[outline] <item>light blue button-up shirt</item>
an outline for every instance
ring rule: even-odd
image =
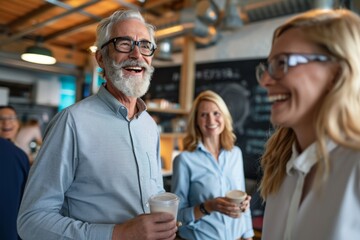
[[[137,105],[141,112],[130,121],[127,117],[127,109],[102,86],[97,94],[87,98],[57,114],[51,122],[46,132],[44,141],[34,165],[31,170],[18,217],[18,228],[20,235],[23,239],[49,240],[54,239],[67,239],[86,240],[111,239],[114,224],[123,222],[143,213],[149,212],[148,200],[151,195],[164,191],[161,170],[159,148],[159,134],[155,123],[149,114],[145,111],[145,104],[139,99]]]
[[[231,151],[221,150],[221,151],[217,162],[206,148],[200,143],[194,152],[184,151],[174,159],[172,182],[172,191],[180,197],[178,220],[182,222],[183,226],[179,228],[180,237],[190,240],[194,239],[199,240],[233,240],[241,237],[245,238],[252,237],[254,234],[250,210],[242,214],[241,218],[232,218],[218,212],[213,212],[209,215],[204,216],[196,221],[194,215],[194,207],[207,200],[219,197],[224,197],[227,191],[235,189],[239,189],[245,191],[245,183],[242,154],[240,149],[236,145]]]

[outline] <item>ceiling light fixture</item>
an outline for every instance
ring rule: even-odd
[[[156,59],[161,60],[168,61],[172,61],[172,43],[171,39],[167,38],[160,42],[158,46],[158,50],[156,53]]]
[[[25,52],[21,55],[21,59],[25,61],[26,61],[39,64],[51,65],[56,63],[56,59],[54,58],[50,49],[38,46],[35,45],[35,46],[28,47]]]
[[[216,4],[211,0],[202,0],[198,2],[196,6],[196,14],[200,21],[201,20],[203,22],[208,25],[214,25],[218,21],[219,15],[220,14]]]
[[[237,2],[236,0],[228,0],[226,3],[224,17],[222,21],[221,29],[226,30],[233,30],[238,29],[238,28],[243,26],[244,25],[242,20],[238,11]]]
[[[95,53],[97,50],[97,46],[93,45],[89,47],[89,49],[91,53]]]

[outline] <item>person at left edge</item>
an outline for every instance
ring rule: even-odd
[[[156,48],[153,27],[147,24],[139,12],[131,10],[116,11],[112,16],[101,21],[97,29],[97,47],[96,58],[106,81],[97,94],[87,98],[57,114],[50,123],[45,133],[43,144],[31,170],[18,217],[18,230],[21,237],[25,239],[48,240],[52,239],[101,240],[148,240],[170,240],[175,238],[177,229],[174,217],[168,213],[149,213],[148,199],[152,195],[164,191],[160,164],[159,143],[159,135],[156,124],[146,110],[145,103],[139,98],[147,92],[153,71],[152,56]]]
[[[7,139],[16,144],[16,137],[19,131],[20,125],[19,119],[18,118],[17,113],[14,107],[10,105],[1,105],[0,108],[0,137]]]
[[[20,204],[28,174],[30,166],[29,161],[26,154],[12,142],[10,140],[0,137],[0,160],[1,165],[0,170],[0,190],[1,194],[0,199],[0,239],[5,240],[19,240],[20,238],[18,235],[16,227],[16,220]]]

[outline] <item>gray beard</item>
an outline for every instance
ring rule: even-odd
[[[147,65],[146,63],[135,60],[126,60],[120,63],[117,63],[113,60],[105,58],[104,62],[107,68],[106,71],[106,76],[107,80],[110,80],[113,85],[120,91],[124,94],[129,97],[134,97],[138,98],[144,96],[148,90],[150,85],[151,78],[154,71],[154,67]],[[122,68],[127,66],[139,66],[144,68],[144,77],[138,76],[133,76],[125,77]]]

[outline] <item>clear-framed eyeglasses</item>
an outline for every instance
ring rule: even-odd
[[[266,71],[272,79],[278,80],[282,78],[288,71],[289,67],[294,67],[301,64],[305,64],[316,61],[319,62],[325,62],[334,61],[334,58],[326,55],[318,54],[308,54],[292,53],[287,54],[281,54],[277,55],[271,59],[266,63],[260,63],[256,68],[256,77],[259,84],[263,83],[263,78]]]
[[[146,40],[136,41],[131,39],[127,37],[116,37],[111,39],[105,43],[101,46],[101,49],[108,45],[109,43],[113,43],[114,47],[115,50],[122,53],[129,53],[133,50],[135,46],[138,46],[139,48],[140,53],[144,56],[151,56],[155,53],[156,48],[155,44],[151,42]]]
[[[6,121],[13,122],[18,120],[18,117],[16,116],[0,116],[0,122],[4,122]]]

